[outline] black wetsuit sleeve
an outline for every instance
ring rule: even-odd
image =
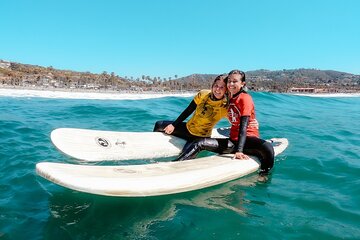
[[[197,106],[194,100],[192,100],[190,104],[188,106],[179,116],[173,123],[173,126],[176,127],[176,125],[182,122],[194,112]]]
[[[250,117],[248,116],[242,116],[240,119],[239,133],[238,140],[237,152],[243,152],[244,147],[246,139],[247,129],[248,124]]]

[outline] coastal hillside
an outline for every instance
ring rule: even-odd
[[[52,88],[67,89],[100,90],[125,91],[156,91],[160,92],[169,91],[192,91],[210,87],[212,80],[217,76],[213,74],[193,74],[189,76],[179,78],[175,75],[175,79],[169,78],[152,77],[144,75],[140,78],[126,77],[119,76],[113,72],[109,73],[105,72],[98,74],[87,72],[79,72],[68,70],[64,70],[54,69],[52,66],[46,67],[12,62],[0,60],[0,87],[14,87],[52,89]],[[276,71],[262,70],[250,71],[246,72],[247,81],[247,85],[249,89],[256,91],[287,92],[360,92],[360,75],[330,70],[306,69],[295,69],[289,70],[285,69]]]

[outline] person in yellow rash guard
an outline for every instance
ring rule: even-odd
[[[227,85],[227,74],[222,74],[215,78],[212,84],[211,90],[200,90],[188,106],[179,116],[175,121],[156,121],[153,132],[164,132],[178,137],[184,139],[189,143],[197,139],[200,139],[206,137],[210,137],[214,126],[218,123],[220,119],[227,116],[228,98],[226,93],[227,91],[226,85]],[[188,123],[183,121],[193,113],[193,114]]]
[[[213,128],[220,119],[227,116],[226,112],[227,110],[227,104],[226,99],[217,99],[211,96],[212,94],[210,90],[202,90],[195,96],[194,101],[197,106],[198,106],[195,110],[193,115],[190,120],[186,123],[186,127],[191,134],[198,137],[206,137],[210,136]]]

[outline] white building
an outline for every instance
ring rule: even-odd
[[[6,69],[10,68],[11,64],[10,62],[2,60],[0,60],[0,68],[6,68]]]

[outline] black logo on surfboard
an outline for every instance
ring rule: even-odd
[[[111,147],[111,145],[109,141],[104,138],[98,137],[96,139],[97,144],[103,147],[107,148]]]

